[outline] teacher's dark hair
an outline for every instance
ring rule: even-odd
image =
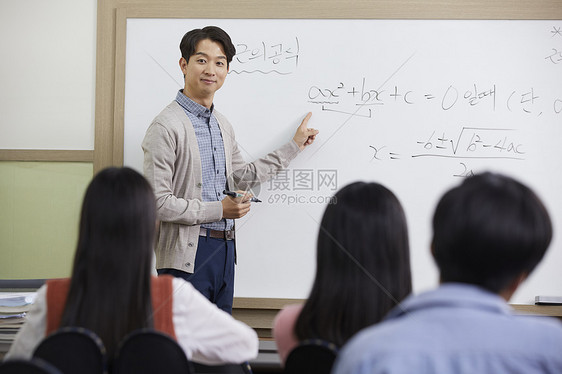
[[[221,44],[227,59],[227,68],[236,53],[236,49],[232,42],[230,37],[225,31],[218,27],[214,26],[208,26],[201,29],[195,29],[188,32],[184,35],[180,43],[180,50],[183,58],[185,58],[189,64],[189,59],[196,51],[197,44],[202,40],[208,39],[214,42]]]
[[[378,183],[356,182],[345,187],[335,195],[336,203],[327,206],[322,220],[317,243],[317,266],[315,280],[310,294],[296,322],[295,333],[299,340],[310,338],[320,338],[341,346],[357,332],[363,328],[378,322],[385,316],[387,312],[412,291],[411,280],[407,224],[401,204],[392,192]]]
[[[152,254],[156,217],[154,196],[151,187],[142,175],[129,168],[108,168],[98,173],[93,179],[87,189],[83,202],[79,230],[79,235],[69,291],[60,326],[75,326],[84,327],[93,331],[100,336],[110,354],[114,353],[119,341],[128,333],[138,328],[152,327],[152,316],[150,285],[152,261]]]
[[[507,288],[519,275],[531,273],[544,256],[552,237],[552,227],[548,212],[542,202],[531,189],[510,177],[487,172],[465,179],[463,183],[444,194],[436,208],[433,220],[433,254],[439,268],[442,282],[457,282],[473,284],[498,294]]]

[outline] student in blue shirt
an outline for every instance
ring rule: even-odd
[[[368,328],[356,335],[342,350],[332,372],[337,374],[360,373],[378,374],[413,373],[482,374],[513,373],[562,373],[562,324],[555,319],[516,315],[506,302],[542,259],[551,241],[552,227],[547,210],[539,199],[528,187],[509,177],[490,173],[484,173],[467,179],[459,186],[448,191],[439,202],[433,218],[432,253],[439,268],[441,284],[436,290],[409,297],[392,311],[382,323]]]

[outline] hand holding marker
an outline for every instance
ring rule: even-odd
[[[225,190],[224,189],[223,194],[236,198],[237,197],[243,197],[244,195],[245,194],[238,193],[233,191]],[[254,202],[261,202],[261,200],[260,200],[255,197],[251,197],[249,201]]]

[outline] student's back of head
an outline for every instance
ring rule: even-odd
[[[522,274],[528,275],[542,259],[551,241],[552,229],[550,218],[543,204],[531,189],[510,177],[489,173],[484,173],[466,179],[463,183],[447,192],[438,203],[433,220],[433,254],[439,268],[442,282],[453,282],[468,283],[480,286],[494,293],[499,293],[509,287],[513,280]]]
[[[159,277],[151,277],[153,243],[156,226],[155,199],[151,188],[143,176],[130,168],[110,168],[101,171],[94,177],[86,191],[83,203],[79,231],[79,236],[71,278],[51,279],[38,290],[33,307],[28,314],[26,322],[17,335],[6,357],[13,358],[29,358],[44,337],[59,328],[69,326],[86,328],[99,336],[105,346],[109,360],[115,358],[120,344],[129,333],[142,328],[152,328],[176,340],[188,359],[211,364],[238,363],[255,358],[258,352],[258,340],[255,331],[214,305],[185,280],[166,275]]]
[[[78,241],[71,278],[70,288],[65,309],[62,317],[61,326],[78,326],[88,328],[100,336],[111,354],[118,343],[127,333],[139,328],[152,326],[151,311],[150,285],[152,250],[156,220],[154,195],[148,183],[142,175],[129,168],[108,168],[100,172],[94,177],[86,191],[82,207]]]
[[[553,374],[562,372],[562,324],[554,319],[516,314],[506,303],[518,286],[542,259],[552,237],[552,228],[549,216],[542,202],[528,187],[510,177],[489,173],[483,173],[466,179],[458,186],[446,192],[437,205],[433,221],[434,234],[432,251],[441,273],[441,284],[436,289],[409,296],[388,314],[384,321],[357,334],[344,348],[333,371],[338,374],[365,373],[373,374],[412,373],[431,374],[514,373]]]
[[[327,206],[319,230],[317,245],[317,256],[316,277],[310,294],[296,323],[295,332],[298,339],[320,338],[341,346],[355,333],[364,327],[380,321],[387,312],[411,292],[411,281],[407,224],[401,204],[393,193],[385,187],[377,183],[356,182],[345,187],[336,193],[333,203]]]

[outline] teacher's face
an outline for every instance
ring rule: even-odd
[[[207,39],[203,39],[196,45],[195,52],[187,61],[182,57],[180,60],[180,66],[185,78],[184,94],[196,102],[209,108],[211,106],[215,92],[222,87],[228,72],[227,59],[221,44]]]

